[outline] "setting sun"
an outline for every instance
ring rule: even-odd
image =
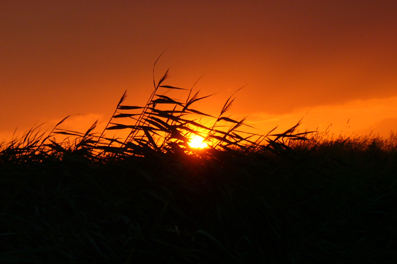
[[[192,135],[190,139],[189,143],[188,143],[191,148],[196,148],[200,149],[208,147],[207,143],[203,142],[204,140],[204,138],[200,136],[196,135]]]

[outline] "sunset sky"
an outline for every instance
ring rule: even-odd
[[[320,0],[280,1],[261,0],[189,1],[132,1],[70,0],[64,1],[42,0],[32,1],[0,0],[0,140],[11,136],[15,129],[20,133],[42,123],[51,127],[69,114],[75,115],[62,127],[86,131],[96,119],[102,126],[107,122],[124,91],[128,90],[127,105],[144,105],[153,89],[152,78],[153,64],[164,50],[155,70],[157,79],[169,68],[171,77],[166,84],[190,88],[201,77],[195,87],[202,95],[215,94],[198,105],[198,109],[217,115],[228,97],[243,86],[235,95],[236,99],[230,115],[237,118],[247,116],[248,123],[258,128],[260,133],[266,133],[278,124],[280,133],[294,125],[304,116],[301,129],[325,131],[328,127],[334,133],[364,135],[373,132],[386,137],[391,130],[397,130],[397,1],[376,0],[366,1],[349,0],[339,1]]]

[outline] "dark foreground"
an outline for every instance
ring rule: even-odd
[[[61,160],[53,157],[47,157],[41,163],[28,158],[13,159],[2,152],[0,167],[0,262],[75,263],[324,263],[397,263],[397,152],[395,146],[386,151],[374,143],[356,147],[345,142],[298,148],[289,152],[269,153],[264,150],[246,155],[220,152],[194,157],[183,155],[155,153],[144,158],[133,157],[108,164],[96,164],[78,153],[72,153]]]

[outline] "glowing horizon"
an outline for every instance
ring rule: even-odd
[[[257,1],[199,2],[157,1],[155,6],[149,2],[110,3],[106,1],[59,1],[43,0],[21,5],[19,1],[0,2],[0,32],[3,41],[0,51],[0,88],[0,140],[12,136],[15,129],[22,133],[41,123],[54,125],[68,115],[81,114],[74,125],[72,120],[63,126],[84,132],[94,121],[107,122],[123,92],[128,89],[127,105],[144,105],[153,89],[152,78],[158,79],[169,69],[170,77],[165,84],[189,89],[193,86],[203,96],[214,93],[213,97],[197,102],[196,109],[216,116],[230,95],[236,97],[229,116],[238,118],[248,116],[247,121],[264,134],[278,125],[278,133],[294,125],[303,117],[302,129],[325,130],[329,127],[336,133],[365,135],[372,132],[386,137],[391,130],[397,130],[397,50],[395,46],[397,35],[393,33],[397,27],[397,2],[386,1],[366,2],[358,5],[356,0],[346,0],[342,4],[325,0],[313,1]],[[153,62],[167,49],[157,64],[153,75]],[[185,95],[176,94],[176,100]]]

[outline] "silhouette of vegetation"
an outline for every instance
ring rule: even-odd
[[[122,95],[110,120],[103,131],[95,133],[97,121],[84,133],[62,129],[63,119],[47,134],[34,127],[22,136],[0,144],[0,184],[1,188],[0,263],[8,262],[113,263],[386,263],[390,260],[396,261],[395,249],[397,245],[396,233],[397,171],[396,138],[394,134],[388,139],[373,137],[325,139],[318,133],[297,131],[300,122],[283,133],[268,132],[265,136],[246,132],[245,119],[236,120],[226,114],[235,99],[229,97],[217,117],[193,108],[195,103],[208,97],[189,91],[186,100],[182,101],[167,96],[167,91],[181,91],[186,89],[166,84],[168,72],[158,81],[154,81],[154,90],[145,106],[125,106],[126,92]],[[202,136],[208,144],[208,148],[195,149],[188,146],[190,134]],[[126,138],[108,137],[107,133],[115,130],[128,131]],[[212,118],[213,124],[208,126],[198,122],[200,117]],[[59,141],[59,136],[65,136],[65,140]]]

